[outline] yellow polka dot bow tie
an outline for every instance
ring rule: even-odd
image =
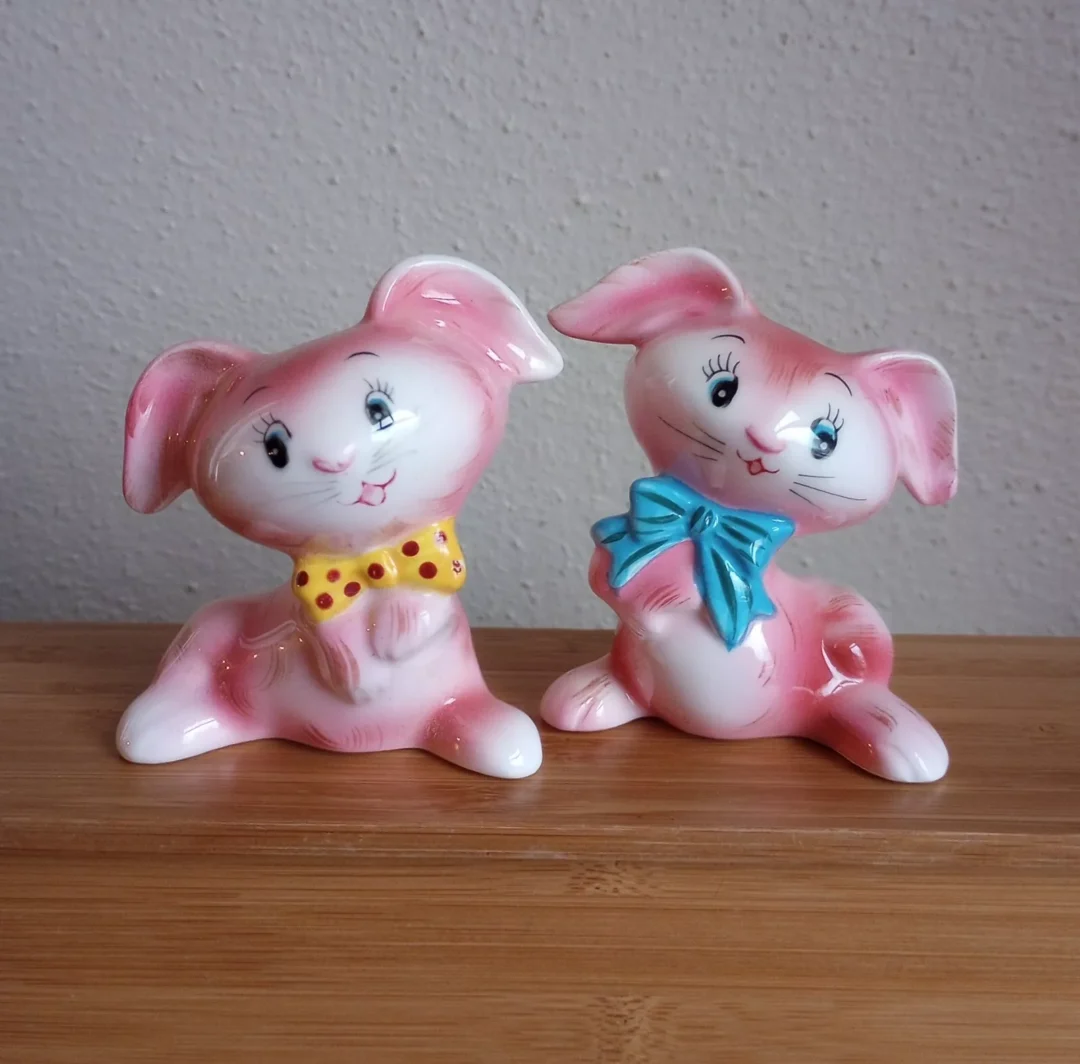
[[[335,558],[319,555],[301,557],[295,563],[292,586],[310,618],[316,623],[331,619],[346,610],[361,592],[370,588],[385,588],[403,585],[448,594],[458,591],[465,584],[466,574],[464,559],[454,531],[454,520],[446,520],[417,531],[398,545],[347,558]]]

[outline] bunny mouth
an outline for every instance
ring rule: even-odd
[[[774,474],[779,473],[778,469],[774,470],[766,467],[762,458],[756,457],[752,459],[748,459],[742,456],[740,452],[736,449],[736,456],[746,464],[748,471],[751,476],[756,476],[763,473]]]
[[[396,469],[389,479],[382,483],[370,483],[366,481],[362,482],[362,488],[359,496],[352,505],[378,506],[384,504],[387,494],[386,490],[396,478]]]

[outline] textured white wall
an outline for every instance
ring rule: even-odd
[[[1051,632],[1080,631],[1080,354],[1077,349],[1080,266],[1080,6],[1073,0],[591,0],[586,4],[537,0],[183,0],[13,0],[3,14],[3,342],[0,366],[0,615],[11,618],[182,618],[207,598],[275,583],[288,566],[217,527],[190,499],[153,519],[128,513],[119,492],[124,402],[141,367],[164,346],[207,335],[273,351],[355,321],[378,274],[401,257],[423,251],[459,253],[495,271],[539,314],[630,257],[676,244],[700,244],[730,261],[765,312],[840,348],[912,344],[942,357],[960,393],[961,495],[945,510],[922,510],[903,493],[869,526],[800,543],[785,552],[786,564],[845,578],[877,602],[896,630]],[[461,522],[473,576],[466,597],[474,622],[585,626],[610,621],[583,583],[592,519],[622,509],[628,482],[645,469],[620,409],[624,352],[566,343],[567,371],[556,383],[518,391],[508,441]]]

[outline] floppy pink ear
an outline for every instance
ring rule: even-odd
[[[562,357],[512,291],[493,275],[471,263],[451,257],[423,256],[406,260],[386,273],[374,289],[364,320],[386,324],[397,323],[407,327],[420,324],[445,330],[451,341],[477,350],[496,367],[508,373],[514,382],[534,382],[552,378],[562,370]]]
[[[613,344],[641,345],[658,335],[684,323],[692,327],[694,319],[708,317],[715,320],[719,314],[736,314],[753,308],[736,276],[721,260],[700,248],[679,248],[648,255],[616,269],[584,293],[551,310],[548,316],[552,325],[563,334],[580,339]]]
[[[859,355],[860,373],[868,391],[883,414],[897,445],[900,476],[913,496],[924,505],[944,504],[956,494],[958,473],[957,428],[957,403],[952,381],[940,363],[930,356],[916,352],[890,351]]]
[[[165,507],[190,487],[188,460],[196,424],[215,387],[228,372],[252,357],[248,351],[215,342],[190,342],[173,347],[158,356],[144,372],[135,386],[127,408],[123,485],[124,498],[132,508],[141,513],[153,513]]]

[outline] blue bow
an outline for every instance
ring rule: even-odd
[[[608,583],[614,590],[622,587],[662,552],[690,539],[695,545],[694,578],[715,628],[729,650],[741,644],[755,618],[772,616],[776,609],[763,587],[762,574],[778,548],[792,535],[795,525],[788,517],[728,508],[709,500],[674,477],[663,475],[634,481],[630,489],[630,512],[601,519],[591,528],[593,539],[612,554]]]

